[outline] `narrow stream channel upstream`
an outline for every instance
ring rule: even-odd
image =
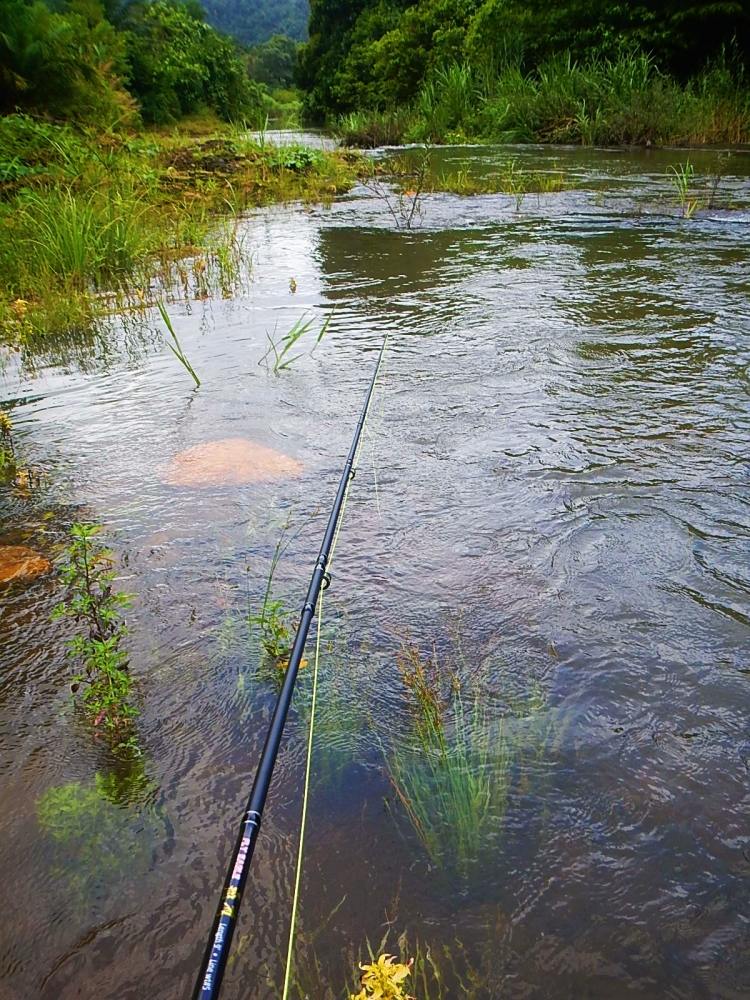
[[[61,587],[53,576],[0,590],[0,870],[5,908],[0,949],[0,998],[185,998],[192,988],[275,695],[247,617],[259,609],[277,540],[289,526],[273,593],[294,609],[300,606],[377,350],[385,333],[391,338],[336,559],[324,625],[323,677],[297,959],[302,996],[338,998],[354,978],[359,951],[402,934],[431,949],[446,978],[441,997],[744,1000],[750,995],[750,731],[750,152],[612,151],[529,148],[448,148],[433,154],[442,167],[486,174],[513,155],[525,168],[565,171],[570,190],[528,197],[425,195],[417,227],[399,231],[382,199],[362,187],[328,207],[275,207],[252,212],[240,226],[247,281],[237,298],[173,304],[171,318],[202,384],[197,390],[160,338],[123,323],[109,336],[51,349],[48,356],[10,360],[0,378],[22,449],[47,477],[38,496],[0,495],[0,544],[31,543],[53,555],[73,520],[101,521],[122,563],[122,587],[137,594],[128,642],[139,687],[138,761],[111,761],[72,708],[65,623],[49,621]],[[453,664],[464,680],[482,675],[483,712],[500,719],[509,703],[536,693],[535,736],[526,733],[475,868],[469,875],[435,864],[402,811],[384,762],[409,732],[410,716],[396,655],[404,641]],[[311,677],[303,670],[224,987],[226,1000],[280,996],[297,837]],[[301,476],[273,482],[201,488],[169,485],[166,470],[175,455],[197,443],[247,437],[302,462]],[[699,176],[723,166],[721,206],[681,219],[667,169],[689,157]],[[268,340],[305,316],[318,327],[333,313],[321,345],[277,376],[261,363]]]

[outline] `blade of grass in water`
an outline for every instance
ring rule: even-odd
[[[167,342],[169,348],[195,381],[196,387],[200,386],[201,382],[197,374],[187,358],[183,350],[172,325],[171,320],[163,303],[160,300],[157,304],[161,315],[174,344]]]

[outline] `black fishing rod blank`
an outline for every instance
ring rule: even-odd
[[[350,482],[354,475],[354,464],[361,435],[366,419],[386,344],[384,340],[354,435],[305,600],[282,688],[279,694],[233,854],[209,940],[193,995],[194,1000],[214,1000],[218,997],[242,898],[283,733],[284,728],[308,634],[321,589],[331,583],[327,568],[339,519]]]

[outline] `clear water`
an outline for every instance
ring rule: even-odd
[[[39,498],[1,497],[0,543],[28,542],[53,553],[72,519],[105,522],[122,561],[122,586],[137,594],[129,643],[142,701],[137,765],[112,761],[71,709],[63,624],[48,621],[60,587],[50,578],[0,593],[0,859],[5,901],[0,955],[3,997],[185,997],[192,988],[274,696],[245,617],[259,605],[274,548],[285,522],[292,540],[279,569],[276,592],[295,608],[301,603],[364,391],[384,333],[391,339],[337,555],[325,618],[327,642],[301,916],[300,973],[314,982],[312,954],[338,997],[360,946],[405,931],[476,971],[485,998],[741,998],[750,995],[748,772],[750,768],[750,481],[748,477],[750,154],[738,150],[728,162],[720,206],[681,220],[666,171],[684,152],[462,149],[435,153],[453,166],[491,172],[509,154],[536,168],[572,170],[574,189],[516,203],[509,197],[426,196],[419,229],[397,231],[383,201],[362,188],[328,208],[275,207],[250,214],[242,226],[250,280],[239,298],[172,306],[172,319],[203,384],[197,391],[158,336],[118,329],[112,338],[51,347],[46,358],[9,359],[1,383],[25,453],[48,474]],[[511,793],[473,881],[435,870],[401,814],[383,767],[382,745],[407,738],[409,716],[394,655],[405,637],[449,659],[459,642],[468,668],[483,666],[489,712],[499,711],[505,691],[540,685],[555,738],[517,765]],[[224,996],[262,998],[279,995],[296,843],[310,678],[303,672],[246,897]],[[177,452],[198,442],[242,435],[303,461],[300,479],[200,490],[165,486],[164,469]],[[287,331],[304,313],[318,324],[336,307],[322,345],[278,377],[259,364],[270,333]],[[68,812],[44,813],[50,789],[74,784]],[[716,169],[718,152],[689,153],[700,174]],[[108,782],[109,797],[96,796],[95,776]],[[464,995],[448,971],[447,997]]]

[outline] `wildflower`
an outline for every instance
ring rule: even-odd
[[[363,973],[361,979],[362,990],[357,994],[352,994],[349,1000],[414,1000],[404,992],[403,982],[410,975],[413,960],[406,964],[396,962],[393,956],[383,954],[374,962],[368,965],[359,965]]]
[[[11,435],[13,426],[9,414],[4,410],[0,409],[0,437],[9,439]]]
[[[25,317],[28,310],[28,301],[20,298],[15,300],[11,304],[11,308],[18,319],[22,319]]]

